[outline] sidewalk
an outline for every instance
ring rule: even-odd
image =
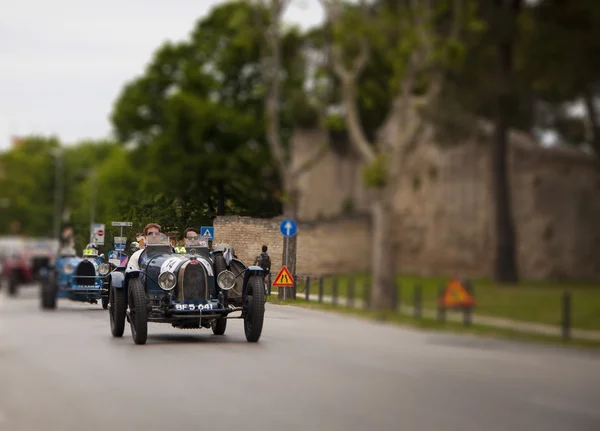
[[[514,330],[531,333],[562,337],[562,329],[558,326],[506,319],[482,315],[473,313],[471,317],[471,324],[492,327]],[[571,338],[576,339],[596,341],[600,341],[600,331],[594,331],[571,328]],[[463,313],[447,310],[446,315],[446,320],[454,322],[463,322]],[[429,319],[437,319],[437,310],[424,308],[421,311],[421,317]],[[401,314],[406,315],[414,316],[414,306],[401,305],[400,310]],[[364,303],[362,299],[354,298],[354,308],[364,309]],[[337,302],[338,306],[347,306],[347,298],[343,297],[338,297]],[[305,292],[298,292],[296,296],[296,301],[301,302],[305,301]],[[333,298],[330,296],[323,296],[323,303],[333,303]],[[310,302],[317,302],[319,297],[318,294],[310,294]],[[272,294],[277,295],[276,290]]]

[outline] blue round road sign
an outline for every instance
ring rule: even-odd
[[[298,229],[297,225],[295,221],[291,219],[286,219],[281,222],[280,227],[280,231],[284,237],[292,237],[296,234]]]

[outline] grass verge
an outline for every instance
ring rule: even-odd
[[[532,281],[524,281],[517,285],[499,285],[488,279],[472,279],[472,283],[477,303],[474,311],[476,314],[529,322],[557,325],[561,325],[561,304],[563,292],[567,291],[571,293],[572,309],[572,327],[577,329],[600,330],[600,284],[580,283],[563,283]],[[416,285],[421,287],[423,307],[433,309],[437,307],[438,290],[449,281],[449,277],[424,277],[403,275],[397,277],[398,296],[403,305],[414,305],[415,291]],[[358,274],[350,276],[323,276],[323,291],[325,296],[332,296],[334,288],[334,280],[337,279],[337,292],[340,297],[348,297],[350,283],[354,285],[354,297],[360,299],[365,297],[370,285],[370,277],[366,274]],[[297,296],[304,299],[305,278],[297,278]],[[310,295],[319,293],[319,280],[313,277],[310,282]]]
[[[537,334],[525,333],[521,331],[490,327],[481,325],[474,325],[467,327],[460,323],[446,321],[442,322],[432,319],[423,318],[419,319],[393,312],[379,312],[338,306],[322,303],[287,300],[280,300],[275,296],[270,296],[267,302],[277,305],[295,306],[312,309],[324,310],[371,320],[386,322],[400,326],[406,326],[424,329],[467,334],[518,341],[523,341],[564,346],[569,347],[600,349],[600,341],[576,340],[565,341],[558,337]]]

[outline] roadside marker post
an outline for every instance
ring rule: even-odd
[[[462,309],[464,318],[464,326],[470,326],[472,322],[472,310],[476,304],[475,299],[472,293],[472,289],[468,280],[464,282],[457,278],[454,278],[441,290],[440,307],[444,314],[447,308],[454,309]]]

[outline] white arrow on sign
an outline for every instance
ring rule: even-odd
[[[284,229],[285,229],[288,236],[290,235],[290,230],[294,229],[293,228],[293,226],[291,222],[289,221],[284,225]]]

